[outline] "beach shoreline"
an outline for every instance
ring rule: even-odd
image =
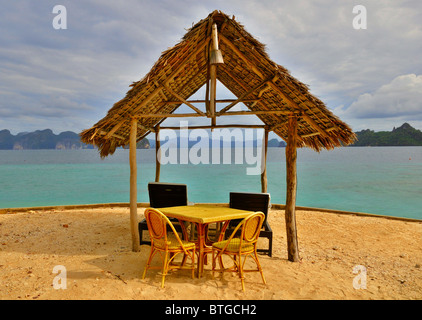
[[[0,300],[105,299],[171,300],[236,300],[240,299],[261,300],[319,299],[340,300],[414,300],[422,300],[422,221],[336,212],[297,209],[298,240],[301,262],[293,263],[287,260],[286,240],[283,208],[273,205],[268,218],[274,233],[273,257],[258,255],[267,280],[267,285],[263,284],[258,273],[247,273],[246,278],[246,292],[242,292],[239,278],[234,274],[217,275],[214,279],[209,265],[205,266],[204,277],[192,279],[184,270],[167,275],[165,289],[160,289],[160,274],[154,270],[148,272],[145,280],[140,279],[150,247],[143,245],[140,252],[132,252],[128,204],[101,204],[96,205],[0,209]],[[66,289],[55,289],[54,282],[59,273],[53,273],[55,266],[63,266],[66,271]],[[140,204],[137,218],[142,219],[145,204]],[[158,258],[154,261],[159,264]]]

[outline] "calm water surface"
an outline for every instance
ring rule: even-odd
[[[422,219],[422,147],[348,147],[317,153],[308,149],[298,149],[298,180],[297,205],[344,210]],[[128,150],[117,150],[115,154],[101,160],[96,150],[0,150],[0,208],[119,202],[129,202],[129,177]],[[169,164],[161,166],[161,181],[184,183],[188,184],[188,196],[190,202],[228,202],[229,191],[260,192],[260,175],[246,175],[246,169],[255,165],[233,164]],[[286,174],[284,148],[268,148],[268,188],[273,203],[285,203]],[[155,179],[155,150],[138,150],[138,202],[148,202],[147,183]]]

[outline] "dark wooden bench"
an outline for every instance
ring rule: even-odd
[[[187,186],[184,184],[169,183],[153,182],[148,183],[148,190],[150,203],[150,207],[155,208],[161,208],[175,206],[184,206],[188,204],[187,193]],[[138,228],[140,236],[140,243],[141,245],[145,244],[149,245],[151,244],[150,240],[144,240],[143,235],[144,231],[148,232],[148,228],[147,223],[145,218],[138,224]],[[176,219],[170,219],[178,232],[182,232],[182,228]]]
[[[261,229],[259,237],[263,237],[268,239],[268,249],[259,249],[256,251],[267,254],[271,257],[272,255],[272,245],[273,233],[271,228],[267,220],[270,202],[270,194],[266,193],[250,193],[234,192],[230,192],[230,200],[229,204],[231,208],[254,211],[260,211],[264,213],[265,217],[262,230]],[[229,225],[229,229],[234,229],[241,220],[232,220]]]

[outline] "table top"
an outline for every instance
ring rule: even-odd
[[[203,224],[226,221],[236,219],[242,219],[246,217],[254,211],[252,211],[235,209],[227,207],[212,205],[194,205],[190,206],[178,206],[162,208],[156,208],[166,215],[166,216],[182,220],[192,222]]]

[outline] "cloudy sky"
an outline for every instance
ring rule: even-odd
[[[187,29],[216,9],[234,16],[255,37],[265,44],[271,59],[287,68],[296,78],[310,86],[311,92],[325,102],[330,109],[356,131],[363,129],[389,130],[406,122],[422,130],[422,4],[421,0],[407,1],[390,0],[354,1],[213,0],[209,1],[179,0],[132,0],[122,1],[100,0],[41,0],[0,0],[0,130],[8,129],[13,133],[50,128],[57,134],[68,130],[77,132],[90,127],[105,115],[115,102],[124,97],[131,83],[141,79],[150,69],[163,51],[179,42]],[[57,4],[66,7],[67,29],[55,29],[52,22],[57,15],[52,10]],[[355,5],[363,5],[367,12],[367,28],[358,30],[353,27],[353,21],[359,13],[352,13]]]

